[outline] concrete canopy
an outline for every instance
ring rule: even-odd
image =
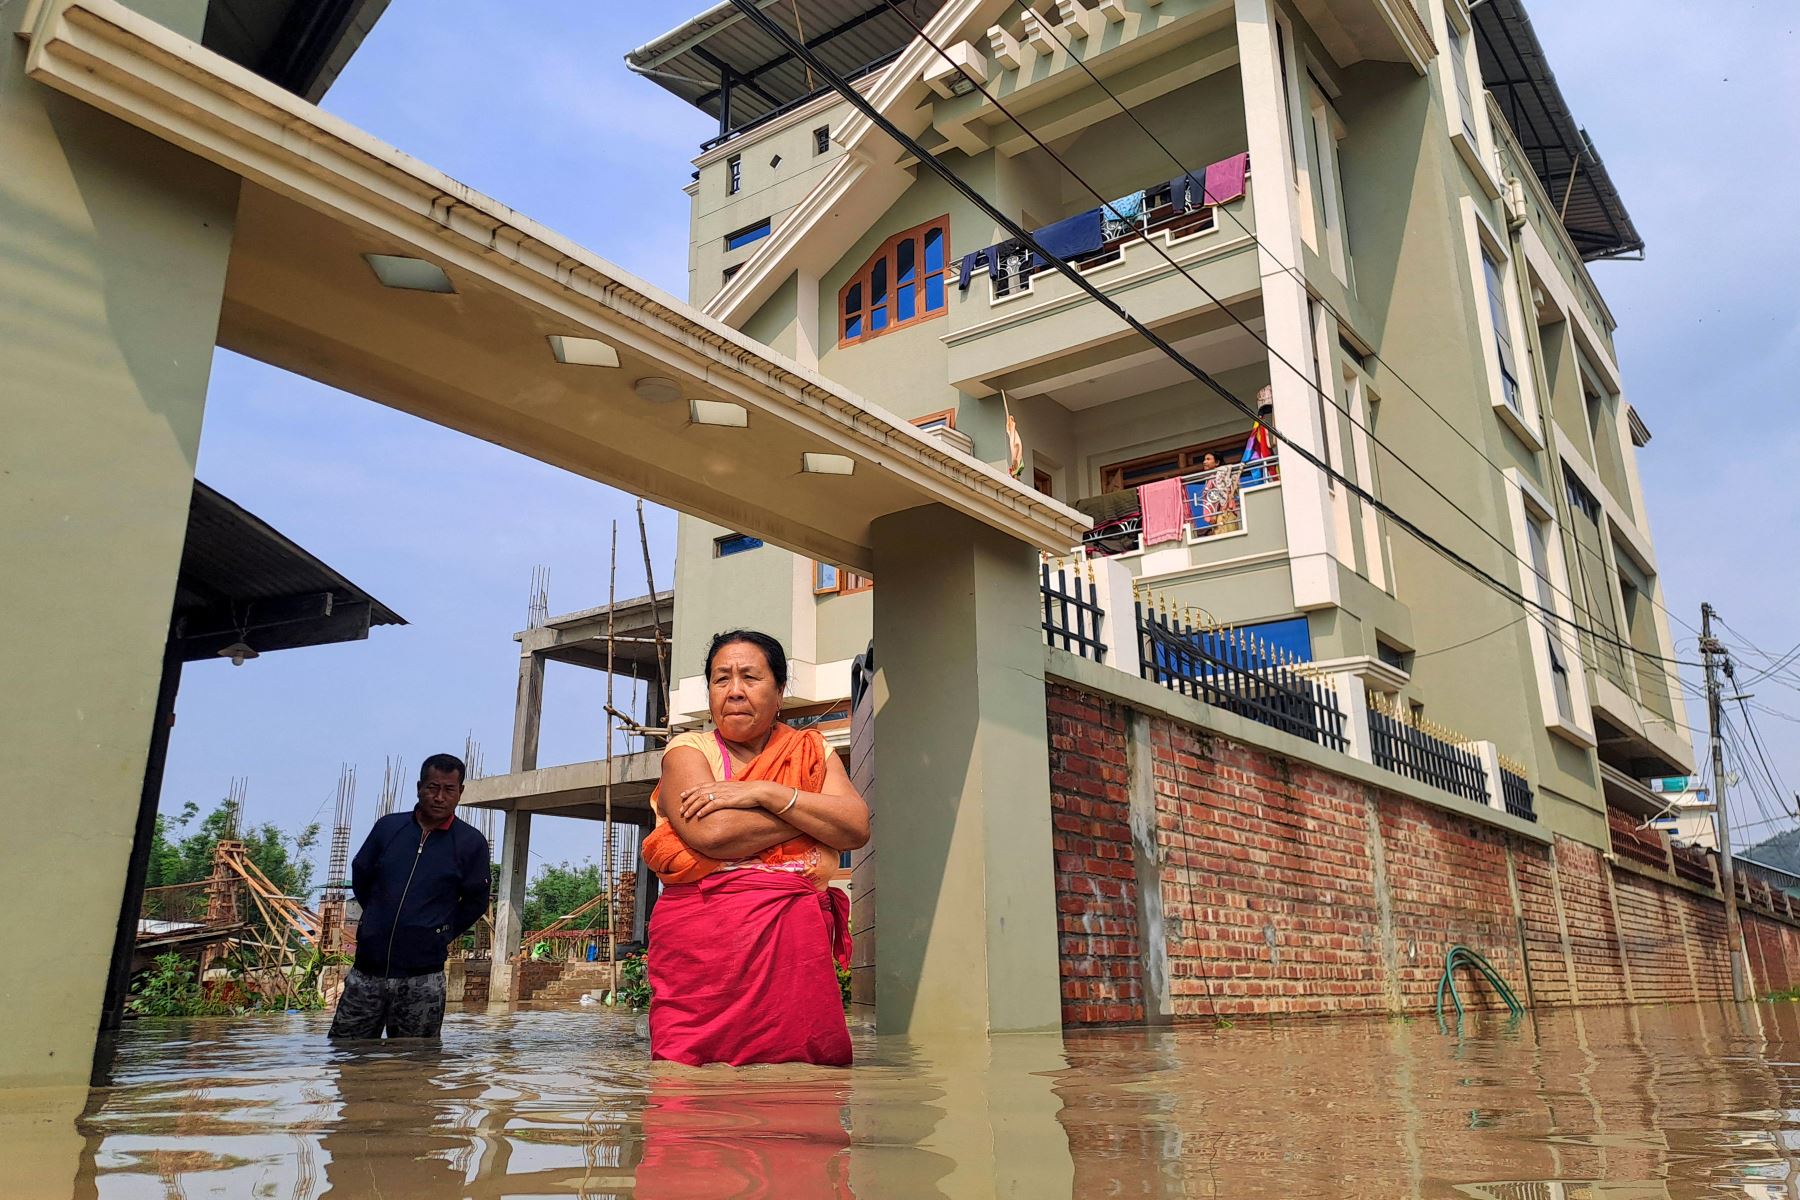
[[[807,555],[873,574],[870,525],[882,517],[930,503],[944,504],[1040,549],[1062,551],[1079,538],[1087,519],[988,466],[945,447],[892,416],[632,277],[570,242],[112,0],[44,0],[30,30],[29,75],[239,174],[243,185],[218,337],[226,347]],[[408,291],[382,286],[365,254],[418,258],[441,268],[454,292]],[[596,338],[616,355],[618,367],[565,365],[552,353],[552,337]],[[725,401],[747,411],[745,428],[691,423],[689,400]],[[847,455],[854,475],[802,473],[803,454]],[[634,386],[647,377],[674,381],[671,400],[645,400]]]

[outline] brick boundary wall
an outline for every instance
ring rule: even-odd
[[[1047,705],[1063,1018],[1066,1025],[1136,1023],[1147,1019],[1146,967],[1130,818],[1130,721],[1147,721],[1157,863],[1163,915],[1160,943],[1168,964],[1167,1013],[1178,1021],[1248,1014],[1431,1012],[1447,952],[1460,943],[1486,956],[1523,1002],[1549,1006],[1686,1001],[1730,996],[1722,904],[1715,893],[1642,862],[1614,860],[1591,846],[1559,837],[1550,845],[1155,713],[1135,714],[1123,703],[1052,680]],[[1759,992],[1800,983],[1800,927],[1753,890],[1753,903],[1773,911],[1741,906],[1753,982]],[[1464,971],[1456,982],[1466,1005],[1500,1007],[1494,990]]]

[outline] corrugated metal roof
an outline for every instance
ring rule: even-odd
[[[363,636],[369,626],[406,624],[401,617],[312,554],[251,513],[198,480],[193,491],[173,610],[194,658],[213,652],[212,643],[236,641],[231,625],[261,629],[248,640],[260,650],[322,644]],[[329,613],[291,603],[330,595]]]
[[[737,131],[828,89],[779,44],[744,19],[732,3],[721,4],[625,56],[629,67],[714,117],[721,117],[729,77],[729,111],[721,119],[721,135]],[[904,48],[914,34],[904,18],[881,0],[761,0],[761,6],[774,20],[795,31],[827,65],[849,76],[887,60]],[[903,7],[922,26],[941,8],[944,0],[913,0]]]
[[[1476,31],[1483,83],[1494,96],[1549,197],[1563,210],[1563,223],[1575,247],[1586,261],[1641,252],[1645,246],[1589,137],[1575,122],[1520,0],[1485,0],[1472,6],[1471,15]]]

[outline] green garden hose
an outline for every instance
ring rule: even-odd
[[[1458,966],[1468,966],[1479,972],[1493,987],[1506,1004],[1512,1016],[1516,1018],[1523,1015],[1524,1009],[1512,991],[1485,957],[1461,944],[1452,947],[1447,955],[1445,968],[1437,989],[1436,1013],[1440,1029],[1447,1028],[1444,1021],[1444,996],[1447,991],[1454,1005],[1459,1023],[1464,1014],[1464,1008],[1456,989],[1453,976]]]

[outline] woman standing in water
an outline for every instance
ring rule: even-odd
[[[652,916],[647,970],[654,996],[649,1017],[652,1057],[693,1065],[795,1062],[848,1066],[852,1056],[835,964],[849,959],[848,897],[827,885],[841,851],[862,847],[869,838],[869,810],[817,730],[799,731],[777,720],[787,680],[787,658],[778,641],[764,634],[739,630],[715,636],[705,662],[713,731],[679,735],[665,749],[660,783],[652,801],[658,824],[642,845],[645,861],[666,885]]]

